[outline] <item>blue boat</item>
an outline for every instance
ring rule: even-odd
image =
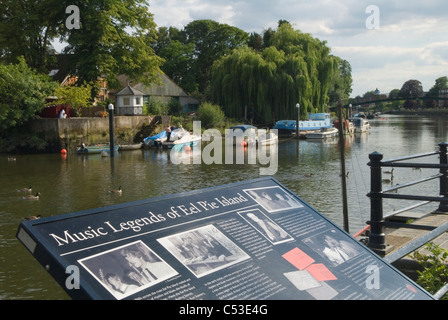
[[[301,130],[304,133],[308,131],[319,130],[334,127],[331,123],[331,115],[328,113],[314,113],[312,114],[308,114],[308,119],[299,121],[299,134]],[[296,134],[296,120],[281,120],[277,121],[273,128],[277,130],[280,135],[289,135]]]

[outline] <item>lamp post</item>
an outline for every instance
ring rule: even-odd
[[[109,114],[109,127],[110,145],[110,156],[113,157],[114,155],[114,121],[113,117],[114,111],[114,106],[111,102],[108,106]]]
[[[297,112],[296,125],[296,137],[298,140],[299,136],[299,127],[300,111],[300,105],[298,102],[296,105]]]

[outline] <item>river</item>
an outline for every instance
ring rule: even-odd
[[[256,164],[235,164],[219,164],[193,163],[173,164],[170,158],[170,151],[151,149],[118,152],[114,157],[102,157],[98,155],[83,156],[71,154],[14,155],[16,161],[10,161],[11,155],[0,154],[0,299],[69,299],[68,296],[16,238],[17,227],[26,216],[41,215],[47,217],[144,199],[252,179],[260,177],[260,167],[266,167],[257,159]],[[375,151],[384,154],[384,159],[388,159],[438,150],[438,143],[448,141],[448,118],[384,115],[371,120],[371,132],[347,137],[345,151],[347,182],[349,225],[351,234],[364,227],[370,213],[370,201],[367,196],[370,186],[369,154]],[[290,139],[286,138],[279,141],[277,153],[278,165],[274,178],[306,202],[338,225],[343,226],[343,206],[340,171],[341,165],[340,148],[336,141],[328,142]],[[410,168],[394,170],[394,184],[434,173],[432,169],[414,170]],[[438,195],[438,181],[413,187],[407,193]],[[384,204],[384,213],[410,205],[409,201],[386,200]],[[16,189],[32,186],[32,194],[40,192],[40,199],[32,201],[21,198],[26,194]],[[121,187],[123,191],[122,195],[110,194],[109,190]],[[432,204],[419,209],[426,211],[436,208],[438,204]],[[434,163],[438,162],[437,157],[424,160]]]

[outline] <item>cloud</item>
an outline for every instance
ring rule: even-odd
[[[154,19],[159,26],[174,26],[181,29],[195,19],[210,19],[237,27],[247,32],[256,32],[260,33],[269,28],[276,29],[280,19],[289,21],[295,28],[327,42],[333,53],[348,61],[352,67],[352,75],[354,80],[353,95],[360,95],[377,87],[384,92],[401,87],[404,82],[410,79],[416,79],[421,81],[425,90],[429,90],[438,77],[448,75],[448,44],[445,40],[448,33],[448,1],[444,0],[407,1],[395,0],[339,0],[279,0],[275,1],[259,0],[151,0],[149,9],[154,15]],[[379,9],[380,29],[368,30],[366,26],[366,20],[371,13],[366,11],[367,6],[374,4]]]

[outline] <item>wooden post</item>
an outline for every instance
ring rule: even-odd
[[[349,223],[347,197],[346,175],[345,158],[345,141],[343,125],[342,106],[341,102],[338,104],[339,134],[340,153],[341,163],[341,173],[342,185],[343,207],[343,218],[344,230],[349,233]]]

